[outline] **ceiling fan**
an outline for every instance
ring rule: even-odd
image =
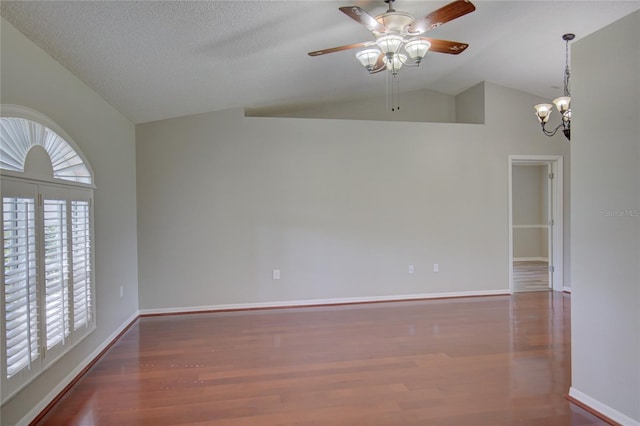
[[[362,42],[310,52],[309,56],[317,56],[351,49],[368,48],[357,53],[356,57],[371,75],[387,68],[395,76],[400,68],[404,65],[411,66],[418,66],[428,51],[458,55],[468,47],[467,43],[435,39],[420,36],[426,32],[448,22],[472,12],[477,8],[468,0],[456,0],[424,16],[417,19],[407,13],[394,10],[391,4],[396,0],[384,0],[388,5],[388,10],[384,13],[374,17],[358,6],[350,6],[340,7],[339,10],[357,22],[363,25],[373,33],[375,40]]]

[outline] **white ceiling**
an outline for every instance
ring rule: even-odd
[[[4,1],[0,2],[1,15],[135,123],[237,107],[254,108],[276,108],[344,100],[385,93],[385,72],[369,76],[355,58],[353,50],[310,58],[306,52],[373,39],[371,33],[338,10],[339,6],[358,5],[374,16],[387,10],[382,0],[298,1],[69,1]],[[454,95],[482,81],[489,81],[549,98],[561,95],[564,66],[564,32],[574,32],[577,40],[640,8],[640,1],[494,1],[474,0],[477,10],[429,32],[427,36],[469,43],[470,47],[460,55],[429,53],[420,67],[401,70],[401,91],[424,88]],[[397,0],[394,7],[418,17],[445,5],[448,1]]]

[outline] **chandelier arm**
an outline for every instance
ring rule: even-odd
[[[564,123],[562,123],[555,127],[556,128],[552,131],[547,130],[545,127],[545,123],[541,123],[541,128],[545,135],[550,137],[555,135],[560,128],[563,127]]]

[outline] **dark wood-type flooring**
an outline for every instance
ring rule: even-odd
[[[535,292],[505,296],[370,304],[150,317],[140,318],[41,421],[42,425],[441,425],[469,426],[488,425],[602,425],[607,424],[563,398],[570,386],[570,295],[553,292]]]

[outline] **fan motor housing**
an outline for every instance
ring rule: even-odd
[[[414,23],[415,20],[413,16],[407,13],[395,11],[391,11],[377,16],[374,18],[392,33],[398,33],[402,34],[406,33],[406,28]]]

